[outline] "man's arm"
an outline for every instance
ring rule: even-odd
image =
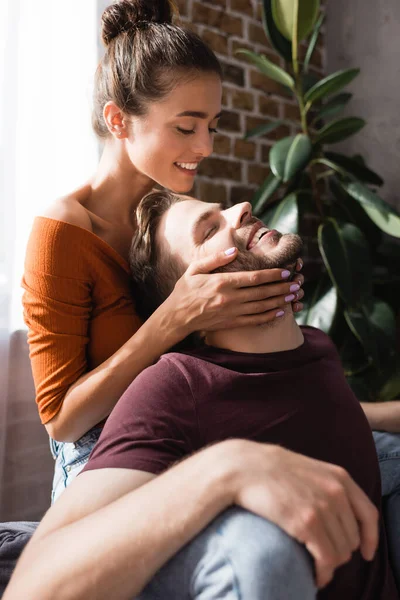
[[[129,600],[139,593],[159,568],[208,524],[213,518],[230,505],[236,504],[276,523],[290,535],[305,544],[315,560],[317,583],[320,588],[329,582],[336,567],[349,560],[352,551],[359,547],[367,560],[372,558],[378,543],[378,512],[362,491],[342,468],[302,456],[278,447],[240,440],[230,440],[202,450],[151,481],[152,475],[123,469],[108,469],[84,473],[77,478],[49,511],[21,557],[3,600],[52,600],[56,597],[60,600]]]
[[[384,431],[394,433],[400,433],[400,400],[392,400],[394,401],[371,403],[366,403],[362,402],[360,403],[367,418],[372,430]]]

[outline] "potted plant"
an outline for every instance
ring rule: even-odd
[[[261,72],[284,86],[297,101],[300,117],[296,134],[279,140],[271,148],[269,156],[270,172],[252,200],[254,214],[267,222],[270,227],[286,232],[301,233],[305,215],[314,214],[319,223],[317,235],[320,254],[322,258],[319,276],[306,284],[306,306],[297,321],[321,328],[331,336],[339,351],[348,381],[360,400],[391,400],[400,393],[400,375],[396,347],[396,325],[395,318],[400,290],[400,216],[376,192],[383,182],[380,176],[367,167],[361,156],[348,156],[334,151],[333,145],[358,132],[367,123],[359,117],[339,117],[353,95],[342,90],[359,75],[359,69],[353,68],[340,71],[319,79],[308,71],[324,19],[319,0],[263,0],[263,25],[273,47],[286,62],[286,69],[279,67],[263,55],[244,49],[238,51],[254,64]],[[265,135],[286,121],[279,120],[256,128],[247,134],[246,139]],[[307,39],[304,60],[299,59],[300,42]]]

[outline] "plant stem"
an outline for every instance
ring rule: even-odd
[[[299,74],[298,51],[298,27],[299,5],[299,0],[295,0],[294,3],[294,9],[293,7],[294,13],[293,25],[292,48],[292,52],[293,68],[296,80]]]

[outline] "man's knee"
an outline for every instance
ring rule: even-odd
[[[202,536],[210,536],[210,552],[206,552],[201,560],[197,569],[197,587],[203,588],[210,576],[221,583],[223,572],[225,580],[229,575],[232,582],[232,590],[236,589],[237,596],[231,595],[244,600],[256,600],[267,597],[272,599],[277,598],[311,600],[315,599],[316,593],[313,571],[312,560],[306,549],[276,525],[241,508],[231,508],[222,514],[203,532]]]

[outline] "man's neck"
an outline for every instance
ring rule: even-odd
[[[205,340],[208,345],[237,352],[252,353],[267,353],[291,350],[297,348],[303,344],[304,338],[301,330],[295,320],[290,305],[285,308],[285,315],[282,317],[278,317],[273,321],[265,325],[259,326],[243,327],[235,329],[207,332]]]

